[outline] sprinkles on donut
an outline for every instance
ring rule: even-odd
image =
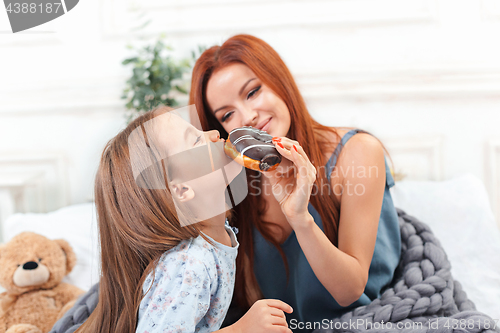
[[[225,143],[224,148],[225,153],[231,158],[240,164],[247,168],[258,171],[272,171],[281,163],[281,156],[272,143],[272,136],[266,132],[249,126],[243,126],[245,127],[236,128],[231,131],[228,138]]]

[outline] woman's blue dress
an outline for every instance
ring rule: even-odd
[[[398,218],[389,189],[395,184],[386,160],[385,162],[386,174],[386,184],[374,252],[370,267],[368,280],[363,294],[358,300],[346,307],[341,307],[316,277],[297,241],[296,235],[293,231],[281,246],[287,258],[289,270],[289,281],[287,285],[286,271],[281,255],[272,243],[268,242],[255,227],[253,228],[254,250],[254,270],[257,280],[265,298],[279,299],[291,305],[294,310],[292,314],[286,314],[289,327],[295,332],[303,332],[312,331],[306,329],[300,330],[293,327],[299,327],[299,322],[306,327],[308,321],[313,327],[329,321],[357,307],[368,304],[381,295],[381,291],[390,284],[399,262],[401,250],[401,239]],[[332,155],[326,166],[329,181],[339,153],[349,138],[362,130],[355,129],[346,133]],[[323,231],[323,224],[319,214],[310,202],[307,208],[317,224]],[[331,266],[331,274],[335,274],[335,267]]]

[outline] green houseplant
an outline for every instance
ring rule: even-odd
[[[127,118],[128,123],[141,113],[148,111],[161,104],[174,107],[179,105],[178,99],[184,95],[188,94],[189,87],[188,86],[189,82],[186,78],[186,74],[190,73],[196,59],[197,55],[195,51],[191,51],[191,58],[175,59],[171,56],[172,47],[166,44],[163,40],[164,36],[161,36],[154,45],[148,45],[138,48],[128,47],[136,51],[136,55],[122,61],[123,66],[132,66],[132,75],[127,81],[121,98],[126,100],[126,107],[128,111]],[[204,47],[198,45],[198,55],[204,51]]]

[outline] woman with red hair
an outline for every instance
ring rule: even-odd
[[[401,246],[398,218],[389,190],[395,184],[383,153],[386,147],[376,138],[364,130],[323,126],[312,118],[290,72],[276,51],[264,41],[251,35],[235,35],[219,46],[214,46],[206,50],[197,61],[193,71],[189,103],[196,106],[204,130],[217,129],[225,139],[232,129],[244,126],[251,126],[266,131],[273,136],[275,147],[284,158],[278,170],[263,173],[247,170],[249,196],[235,208],[232,222],[239,230],[240,250],[237,259],[236,282],[233,303],[245,311],[257,300],[264,298],[279,299],[291,305],[294,311],[286,316],[291,330],[306,328],[311,324],[334,318],[359,306],[368,304],[381,295],[381,291],[390,284],[399,261]]]

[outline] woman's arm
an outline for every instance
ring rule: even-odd
[[[378,141],[368,134],[360,133],[349,140],[339,157],[337,163],[336,172],[332,176],[331,187],[317,190],[322,191],[332,190],[338,193],[342,191],[340,217],[338,235],[338,248],[333,245],[321,229],[317,226],[312,217],[304,207],[300,208],[301,213],[296,209],[292,211],[289,206],[282,202],[282,208],[288,221],[294,230],[298,241],[310,265],[318,279],[341,306],[348,306],[361,296],[367,283],[369,267],[371,262],[375,245],[379,220],[385,187],[385,161],[382,147]],[[297,168],[304,168],[307,157],[299,147],[300,159],[295,153],[289,154]],[[334,186],[340,180],[343,187]],[[282,144],[286,146],[287,142],[283,139]],[[302,201],[293,200],[301,205]],[[298,178],[302,175],[299,171]]]

